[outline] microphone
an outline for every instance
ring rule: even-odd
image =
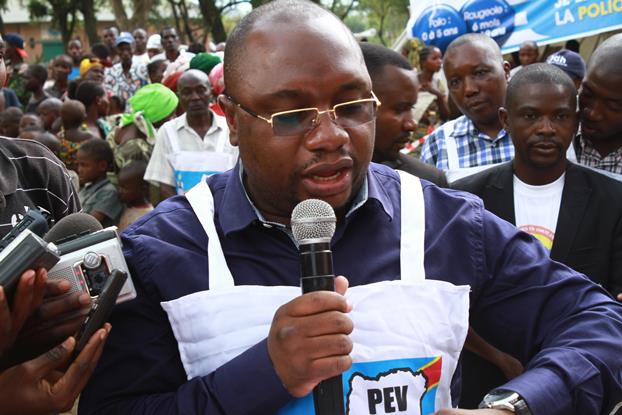
[[[91,215],[84,213],[73,213],[61,219],[47,232],[43,238],[47,242],[52,242],[56,244],[60,244],[80,237],[103,229],[99,221]]]
[[[331,206],[322,200],[314,199],[309,199],[299,203],[292,212],[291,219],[291,224],[293,235],[299,246],[301,266],[301,286],[303,294],[316,291],[335,291],[333,264],[330,244],[336,228],[336,216]],[[342,376],[338,375],[320,382],[314,389],[313,394],[315,411],[316,415],[344,415],[344,402],[342,382]]]
[[[41,236],[48,231],[48,217],[50,216],[38,209],[29,209],[24,216],[0,241],[0,252],[5,248],[25,230],[30,230],[34,235]]]

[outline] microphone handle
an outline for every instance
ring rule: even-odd
[[[316,291],[335,291],[334,277],[332,257],[332,252],[330,249],[330,242],[317,242],[315,243],[300,245],[301,275],[301,286],[303,294]],[[314,406],[316,415],[345,415],[342,376],[337,374],[337,376],[327,379],[319,383],[313,390]]]

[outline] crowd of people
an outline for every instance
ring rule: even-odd
[[[43,209],[56,221],[76,211],[88,213],[105,227],[118,226],[137,298],[116,306],[111,319],[77,356],[72,356],[76,332],[93,302],[87,294],[70,293],[67,281],[48,281],[45,268],[25,272],[12,299],[0,288],[0,406],[10,414],[42,414],[67,410],[79,395],[81,414],[280,414],[313,413],[313,390],[321,381],[341,374],[346,413],[392,413],[415,405],[421,414],[614,414],[622,408],[622,361],[618,358],[622,334],[622,116],[622,35],[612,36],[597,48],[586,65],[577,50],[562,49],[540,61],[536,42],[523,42],[515,69],[504,60],[498,45],[484,34],[468,34],[455,39],[444,51],[429,45],[418,51],[418,69],[407,57],[386,47],[356,40],[340,19],[307,0],[277,0],[254,10],[237,25],[224,45],[206,52],[201,45],[182,46],[174,27],[152,34],[140,28],[130,33],[109,26],[88,52],[77,38],[46,66],[28,63],[22,37],[15,32],[2,35],[0,114],[0,236],[5,236],[29,209]],[[293,207],[308,198],[320,198],[332,205],[338,221],[332,243],[336,291],[299,294],[299,249],[289,222]]]

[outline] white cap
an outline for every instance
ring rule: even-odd
[[[146,49],[157,49],[161,50],[162,48],[161,42],[161,38],[160,34],[154,34],[150,36],[149,36],[146,47]]]

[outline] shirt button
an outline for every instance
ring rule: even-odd
[[[273,226],[267,223],[262,223],[265,228],[269,228],[269,229],[273,228]]]

